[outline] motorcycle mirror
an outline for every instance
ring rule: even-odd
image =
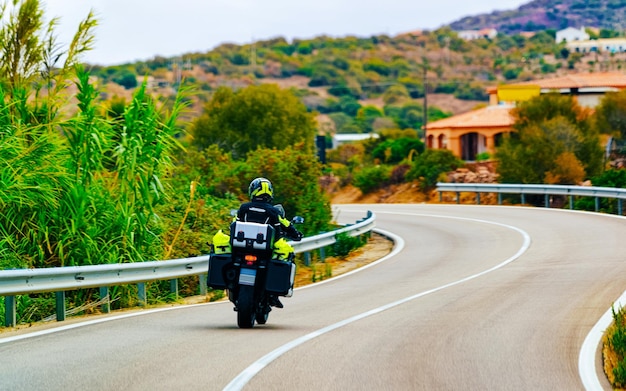
[[[292,223],[295,224],[303,224],[304,222],[304,218],[300,216],[294,216],[292,220]]]
[[[231,209],[230,211],[230,215],[234,217],[237,216],[238,210],[236,209]]]

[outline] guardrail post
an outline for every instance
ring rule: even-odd
[[[526,204],[525,199],[525,195],[523,192],[521,195],[521,203],[522,205]]]
[[[502,197],[502,193],[498,193],[498,205],[502,205],[502,201],[503,201]]]
[[[320,261],[323,262],[325,262],[325,248],[323,247],[322,246],[319,250]]]
[[[5,327],[9,327],[16,326],[16,300],[15,296],[4,296],[5,306],[5,321],[4,323]]]
[[[138,299],[141,306],[146,306],[147,304],[146,287],[145,283],[142,282],[137,284],[138,290]]]
[[[311,262],[311,253],[307,251],[307,252],[304,253],[304,261],[306,267],[310,266]]]
[[[618,199],[618,213],[620,216],[623,215],[622,210],[622,199]]]
[[[100,300],[104,300],[103,304],[101,305],[101,309],[103,313],[110,313],[110,307],[109,288],[107,287],[100,287],[99,290]]]
[[[573,210],[574,208],[574,200],[572,195],[567,196],[569,197],[569,204],[570,210]]]
[[[544,197],[544,203],[546,208],[550,208],[550,198],[548,194],[545,194]]]
[[[478,191],[476,194],[476,204],[479,205],[480,205],[480,194]]]
[[[173,279],[171,280],[170,281],[170,292],[175,294],[175,297],[178,298],[178,279]]]
[[[441,203],[443,198],[442,195],[443,192],[440,191],[438,192],[439,196],[439,202]]]
[[[599,207],[600,202],[599,197],[595,197],[595,212],[598,212],[600,208]]]
[[[56,315],[57,321],[64,321],[65,319],[65,312],[66,308],[65,303],[65,292],[63,291],[57,291],[56,293],[55,291],[56,303]]]
[[[207,274],[201,274],[197,277],[199,277],[199,284],[200,294],[202,295],[206,295],[207,293]]]
[[[456,192],[456,200],[457,202],[455,203],[460,204],[460,192]]]

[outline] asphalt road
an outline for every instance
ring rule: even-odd
[[[292,298],[283,299],[286,308],[272,311],[267,325],[241,330],[236,327],[236,315],[230,303],[205,304],[126,317],[17,340],[0,339],[0,390],[235,390],[573,390],[583,390],[577,362],[581,346],[590,329],[626,288],[626,220],[612,216],[533,208],[485,206],[379,204],[375,205],[343,205],[336,211],[340,222],[353,222],[369,209],[377,214],[377,227],[398,236],[398,249],[388,259],[345,277],[297,290]]]

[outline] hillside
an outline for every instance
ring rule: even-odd
[[[626,15],[626,0],[558,0],[553,2],[535,0],[514,10],[502,11],[466,17],[434,31],[415,31],[393,37],[382,35],[367,37],[348,36],[339,38],[321,36],[310,39],[289,41],[281,37],[244,45],[224,44],[206,53],[191,53],[175,58],[156,57],[147,61],[108,67],[92,66],[93,75],[102,80],[104,100],[122,97],[128,101],[138,83],[148,80],[150,92],[163,100],[172,97],[182,84],[198,92],[190,100],[190,109],[184,119],[191,121],[202,113],[204,105],[219,87],[238,89],[269,82],[293,90],[309,111],[319,113],[320,132],[367,133],[384,128],[414,129],[419,134],[424,122],[423,104],[424,96],[428,96],[429,122],[468,111],[488,102],[487,88],[495,85],[555,77],[569,73],[623,70],[626,53],[571,53],[561,44],[555,42],[554,31],[565,26],[584,26],[616,29],[607,33],[615,35],[621,32],[621,21]],[[479,29],[494,26],[501,34],[491,39],[463,40],[454,30]],[[374,118],[357,118],[358,110],[367,106],[378,107],[381,116],[374,126]],[[533,31],[535,35],[517,34],[522,31]]]
[[[500,33],[513,34],[525,31],[537,31],[549,29],[559,30],[568,27],[592,27],[611,30],[622,31],[626,26],[626,0],[535,0],[521,6],[515,10],[497,11],[487,14],[468,16],[453,22],[449,26],[454,30],[465,30],[480,29],[488,27],[497,29]]]

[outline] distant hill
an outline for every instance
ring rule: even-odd
[[[495,11],[489,14],[483,14],[465,17],[448,25],[454,30],[474,30],[484,28],[494,28],[499,32],[507,34],[515,34],[524,31],[537,31],[551,29],[558,30],[568,27],[593,27],[610,30],[623,31],[626,27],[626,0],[535,0],[521,6],[517,10]]]

